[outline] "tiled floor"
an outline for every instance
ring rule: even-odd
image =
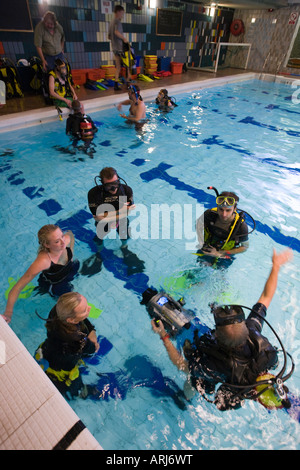
[[[0,316],[0,421],[0,450],[50,450],[59,445],[62,449],[75,450],[102,450],[101,446],[84,426],[79,421],[78,417],[35,361],[2,317]]]
[[[59,448],[76,450],[101,449],[100,445],[83,425],[77,416],[44,373],[2,317],[0,318],[0,450],[45,450]],[[149,83],[140,81],[138,83],[145,99],[153,99],[159,88],[165,88],[179,92],[213,85],[217,83],[254,77],[256,75],[244,71],[227,69],[226,73],[223,71],[216,74],[192,71],[180,75],[176,75]],[[39,96],[11,99],[0,111],[0,131],[12,130],[13,126],[35,125],[44,120],[58,118],[54,107],[45,105],[43,98]],[[126,91],[116,92],[111,89],[104,91],[91,91],[81,87],[78,93],[79,99],[85,103],[87,109],[92,110],[98,107],[110,107],[115,103],[124,99]],[[244,77],[237,77],[242,73]]]

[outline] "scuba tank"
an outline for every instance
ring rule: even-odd
[[[80,123],[80,130],[81,138],[83,141],[87,141],[93,139],[94,134],[93,129],[92,123],[90,122],[86,119],[85,119],[81,122]]]
[[[161,320],[165,327],[171,335],[175,335],[183,328],[190,329],[191,321],[196,317],[193,311],[183,308],[184,303],[183,299],[176,301],[166,293],[148,288],[143,294],[143,299],[141,304],[145,304],[150,317],[156,320]]]

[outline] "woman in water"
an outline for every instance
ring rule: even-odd
[[[57,388],[66,398],[78,396],[79,395],[85,399],[90,387],[83,384],[79,367],[82,365],[82,358],[90,356],[99,351],[99,345],[94,327],[87,318],[91,308],[88,304],[86,298],[77,292],[69,292],[60,296],[56,304],[50,312],[46,323],[47,335],[47,339],[40,345],[35,354],[35,358],[40,365]]]
[[[39,247],[38,254],[35,260],[23,275],[13,287],[9,293],[6,308],[4,314],[5,320],[10,323],[14,306],[22,290],[40,273],[39,282],[40,286],[44,288],[46,287],[50,294],[59,295],[72,289],[69,282],[77,272],[79,265],[78,261],[73,261],[74,235],[70,230],[64,234],[58,226],[50,224],[42,227],[38,233]]]

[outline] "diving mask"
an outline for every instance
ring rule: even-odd
[[[216,198],[216,204],[219,206],[232,206],[236,204],[236,201],[234,197],[228,196],[223,196],[221,195]]]
[[[119,188],[120,186],[120,180],[118,177],[118,179],[112,182],[107,183],[103,183],[103,184],[105,191],[112,192],[113,192]]]
[[[245,315],[243,309],[238,305],[218,305],[214,303],[208,305],[211,307],[211,313],[213,313],[216,327],[223,326],[238,323],[245,321]]]

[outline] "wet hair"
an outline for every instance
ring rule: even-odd
[[[45,21],[47,17],[52,18],[50,19],[54,22],[55,26],[57,23],[57,19],[55,13],[51,11],[47,11],[43,16],[42,20],[43,22]]]
[[[81,295],[77,292],[69,292],[60,296],[58,300],[56,305],[56,309],[57,315],[60,321],[65,322],[68,318],[72,318],[74,315],[74,311],[81,301]]]
[[[70,338],[71,334],[75,340],[80,339],[77,326],[76,324],[68,322],[67,319],[76,316],[74,311],[79,304],[81,300],[81,295],[76,292],[69,292],[60,296],[57,302],[56,307],[56,315],[52,318],[48,318],[46,324],[46,328],[48,332],[59,332],[61,337]]]
[[[58,58],[57,58],[54,63],[55,63],[55,67],[59,68],[62,67],[66,67],[66,65],[64,61],[62,59]]]
[[[119,11],[124,11],[124,7],[120,5],[116,5],[114,8],[114,13],[121,12]]]
[[[217,340],[218,344],[226,347],[227,348],[233,349],[237,348],[242,345],[245,344],[249,336],[249,332],[245,322],[231,324],[230,325],[218,326],[215,333]]]
[[[47,224],[42,227],[38,232],[38,240],[40,247],[39,245],[38,253],[42,252],[46,252],[50,250],[45,246],[48,242],[50,233],[51,233],[60,228],[56,225],[52,224]]]
[[[107,179],[108,180],[112,179],[116,174],[117,177],[117,172],[114,168],[110,167],[106,167],[102,169],[99,176],[100,176],[101,181],[103,182],[103,178]]]
[[[74,100],[72,103],[72,109],[75,111],[77,111],[81,109],[81,105],[79,100]]]

